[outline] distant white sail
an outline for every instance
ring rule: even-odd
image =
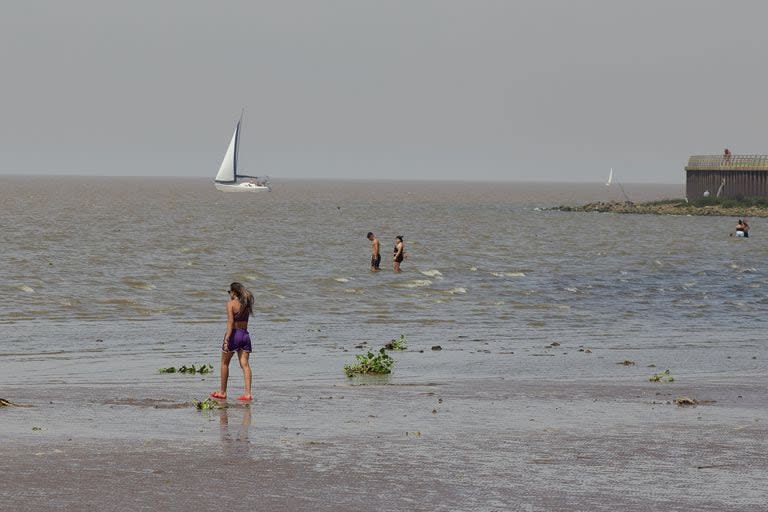
[[[237,164],[239,145],[239,135],[241,122],[242,118],[237,124],[231,140],[219,170],[215,178],[215,182],[220,182],[231,183],[236,181]]]
[[[606,186],[610,186],[612,184],[613,180],[613,170],[611,167],[608,179],[606,183]]]

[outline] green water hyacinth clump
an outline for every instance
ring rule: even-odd
[[[650,382],[665,382],[665,381],[669,383],[674,382],[675,378],[670,375],[670,370],[665,368],[665,371],[660,373],[654,374],[648,378]]]
[[[383,347],[376,352],[370,351],[365,354],[359,354],[355,356],[357,361],[357,364],[345,364],[343,369],[348,378],[360,374],[389,374],[394,364],[394,359],[387,354],[385,348]]]
[[[393,339],[388,343],[384,346],[387,350],[400,351],[407,349],[407,344],[405,335],[401,335],[398,339]]]
[[[160,373],[172,373],[195,374],[207,374],[214,370],[212,364],[205,364],[197,366],[194,364],[188,366],[184,365],[178,368],[174,367],[161,368],[159,369]]]
[[[197,410],[209,410],[221,408],[221,405],[216,401],[210,398],[205,399],[200,401],[194,401],[194,404]]]

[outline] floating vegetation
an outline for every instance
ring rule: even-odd
[[[197,410],[209,410],[221,408],[221,404],[211,398],[207,398],[201,401],[194,401],[194,404]]]
[[[667,367],[663,372],[651,375],[649,378],[649,382],[666,382],[670,383],[675,381],[674,377],[670,375],[670,371]]]
[[[388,350],[397,351],[401,351],[407,349],[407,344],[405,335],[401,335],[398,339],[392,339],[389,343],[385,344],[384,348]]]
[[[627,359],[622,362],[617,363],[617,364],[627,366],[634,366],[637,364],[633,361]]]
[[[700,403],[696,400],[688,397],[683,396],[677,397],[672,401],[677,405],[680,406],[694,406],[699,404]]]
[[[177,368],[175,367],[160,368],[159,371],[161,373],[173,373],[196,374],[207,374],[214,370],[212,364],[205,364],[197,366],[193,364],[189,366],[185,365]]]
[[[0,407],[14,406],[17,405],[13,403],[6,399],[0,398]]]
[[[436,345],[431,347],[431,350],[435,351],[439,351],[443,349],[442,348],[440,345]]]
[[[360,354],[356,355],[357,364],[344,364],[344,371],[347,377],[352,377],[357,374],[389,374],[394,363],[394,359],[386,353],[386,349],[383,347],[376,352],[370,351],[365,354]]]
[[[34,431],[38,432],[43,430],[43,428],[38,426],[33,426],[32,429],[32,431]]]

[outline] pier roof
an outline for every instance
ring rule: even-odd
[[[724,155],[697,155],[691,156],[685,169],[687,171],[768,171],[768,155]]]

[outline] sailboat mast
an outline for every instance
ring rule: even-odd
[[[244,108],[241,112],[240,120],[239,118],[236,129],[235,142],[233,160],[233,166],[234,180],[237,181],[238,170],[238,166],[240,138],[240,133],[241,133],[243,117],[244,113]]]

